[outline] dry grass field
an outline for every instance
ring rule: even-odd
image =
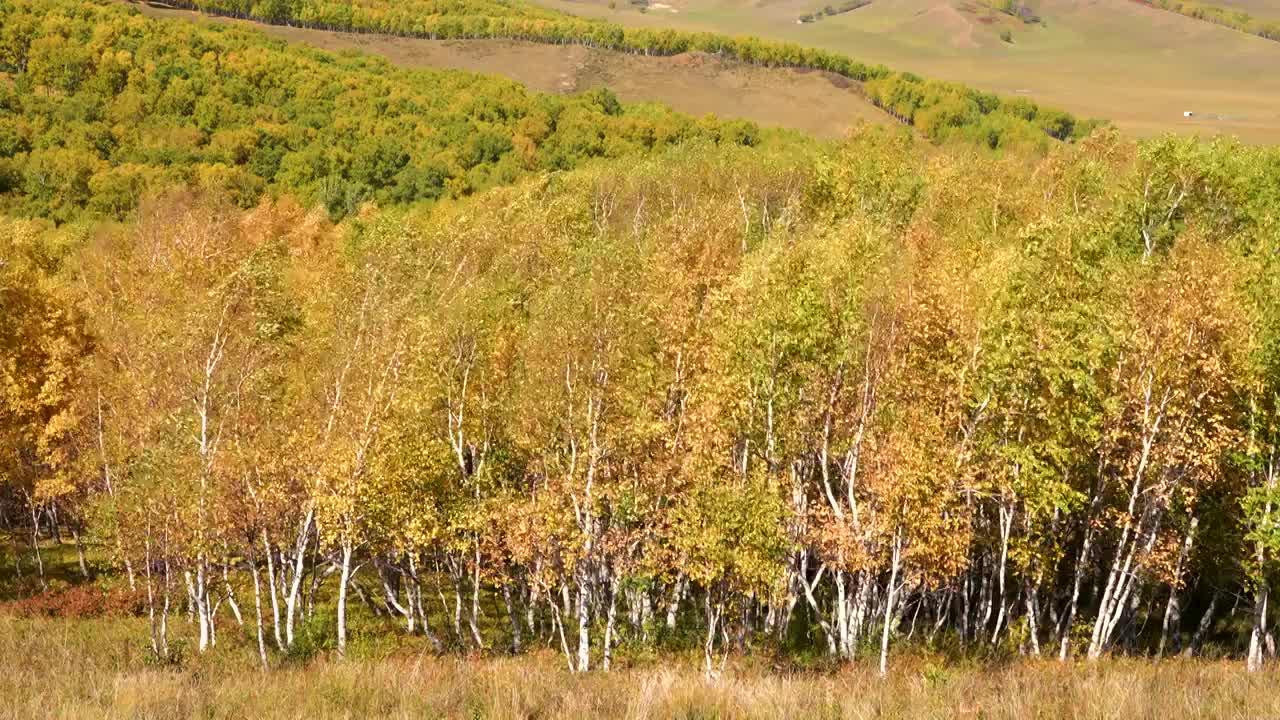
[[[791,128],[824,137],[840,137],[853,125],[861,121],[886,123],[892,120],[864,98],[857,83],[829,73],[757,67],[698,53],[669,57],[647,57],[597,50],[576,45],[562,46],[494,40],[438,41],[378,35],[332,32],[284,26],[259,25],[265,34],[335,52],[352,50],[381,56],[404,67],[457,69],[506,76],[540,92],[571,93],[607,86],[625,102],[658,102],[697,117],[711,112],[721,117],[750,119],[763,126]],[[137,5],[146,15],[218,22],[244,22],[223,18],[203,17],[193,12]]]
[[[1275,0],[1215,0],[1209,4],[1241,11],[1248,13],[1255,17],[1271,19],[1280,18],[1280,3]]]
[[[1030,25],[987,9],[975,0],[877,0],[858,10],[801,26],[796,19],[830,4],[821,0],[662,0],[643,13],[628,3],[605,0],[533,0],[541,5],[584,16],[605,18],[628,25],[747,34],[839,51],[855,58],[1010,95],[1021,94],[1046,105],[1060,107],[1082,116],[1107,118],[1129,132],[1145,136],[1167,131],[1236,135],[1251,142],[1280,142],[1280,43],[1124,0],[1031,0],[1044,23]],[[1236,0],[1257,15],[1280,16],[1279,0]],[[1012,43],[1000,39],[1002,29],[1011,32]],[[1183,118],[1183,111],[1194,111],[1195,118]]]
[[[179,667],[153,667],[145,663],[143,619],[46,620],[0,617],[0,697],[5,698],[4,717],[13,719],[168,718],[361,718],[977,718],[1000,719],[1051,718],[1161,720],[1266,718],[1280,716],[1280,686],[1274,672],[1247,676],[1239,663],[1135,660],[1063,665],[1049,661],[947,667],[922,657],[900,658],[889,678],[879,678],[870,661],[822,671],[778,671],[759,658],[731,658],[724,676],[708,682],[693,666],[676,658],[634,660],[624,669],[571,676],[557,655],[545,651],[522,657],[437,657],[408,646],[384,652],[369,650],[347,660],[324,656],[263,671],[257,668],[247,639],[226,628],[216,651],[199,658],[190,650]],[[181,620],[175,621],[178,632],[190,632]]]

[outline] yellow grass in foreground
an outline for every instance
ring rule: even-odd
[[[8,718],[421,718],[444,717],[491,718],[950,718],[1280,718],[1280,677],[1271,672],[1247,677],[1239,663],[1118,661],[1063,666],[1051,661],[945,669],[902,658],[890,679],[880,680],[870,665],[854,665],[836,674],[779,675],[731,667],[722,680],[707,683],[694,668],[680,662],[677,670],[652,667],[570,676],[557,656],[547,653],[527,657],[472,660],[411,654],[376,660],[320,660],[261,673],[237,636],[234,647],[191,661],[179,670],[147,668],[143,662],[144,626],[138,621],[22,620],[0,616],[0,716]]]

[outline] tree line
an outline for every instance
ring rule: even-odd
[[[803,14],[798,17],[798,22],[802,24],[817,22],[826,17],[830,17],[854,11],[870,4],[872,0],[848,0],[835,7],[828,5],[817,11]]]
[[[5,0],[0,3],[0,209],[68,222],[86,210],[104,217],[124,218],[146,192],[182,184],[231,195],[240,206],[251,207],[264,191],[291,193],[308,203],[321,202],[336,219],[364,203],[401,204],[456,197],[540,171],[569,169],[591,159],[639,155],[696,137],[749,145],[760,142],[762,134],[751,122],[688,118],[656,105],[624,106],[605,89],[568,97],[533,93],[512,81],[460,72],[396,69],[381,60],[355,55],[338,56],[269,40],[253,30],[146,19],[120,3],[59,0]]]
[[[1189,0],[1139,0],[1142,4],[1227,27],[1274,41],[1280,41],[1280,21],[1264,18],[1257,18],[1242,10]]]
[[[1100,125],[1100,121],[1079,119],[1064,111],[1040,107],[1024,98],[1007,99],[956,83],[925,79],[913,74],[858,62],[840,53],[752,37],[735,37],[714,33],[628,27],[536,9],[526,3],[478,0],[413,0],[393,3],[382,0],[174,0],[171,5],[203,12],[265,22],[339,31],[370,32],[430,39],[466,39],[495,38],[557,44],[576,44],[629,53],[668,55],[701,51],[756,65],[810,69],[831,72],[863,83],[867,98],[906,124],[914,124],[931,139],[943,141],[955,138],[993,148],[1029,143],[1042,146],[1045,137],[1066,141],[1080,139]]]
[[[1275,150],[1176,138],[1133,143],[1106,131],[1038,158],[932,151],[904,131],[866,130],[815,156],[690,143],[651,159],[576,169],[420,209],[365,208],[338,224],[283,197],[242,210],[224,197],[182,190],[147,201],[119,225],[5,219],[0,277],[0,417],[4,517],[35,535],[52,515],[91,532],[148,602],[153,653],[167,658],[172,616],[188,614],[203,653],[243,625],[267,665],[317,638],[346,653],[356,618],[381,617],[364,631],[408,633],[437,648],[505,652],[552,647],[574,672],[613,666],[620,650],[696,646],[711,676],[737,651],[870,659],[887,672],[893,647],[917,645],[975,657],[1019,653],[1063,658],[1225,652],[1259,667],[1275,653],[1268,589],[1277,576],[1280,502],[1280,154]]]

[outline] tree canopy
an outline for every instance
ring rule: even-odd
[[[537,94],[502,79],[459,72],[396,69],[382,61],[354,54],[338,56],[270,40],[250,29],[150,20],[111,0],[83,3],[60,0],[18,0],[0,5],[0,206],[13,213],[71,220],[86,209],[100,216],[124,218],[146,192],[180,185],[226,194],[242,207],[254,206],[262,192],[284,193],[323,204],[336,219],[366,203],[397,204],[457,197],[538,171],[573,168],[590,159],[636,156],[696,137],[747,145],[761,140],[757,128],[741,121],[694,120],[657,106],[622,106],[607,89],[566,97]]]

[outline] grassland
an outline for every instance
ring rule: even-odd
[[[361,605],[354,611],[353,640],[346,659],[337,657],[330,646],[306,642],[293,655],[272,655],[272,666],[264,671],[258,665],[251,616],[239,627],[226,611],[220,615],[217,647],[204,654],[196,653],[196,632],[179,605],[170,619],[171,645],[178,649],[176,662],[158,665],[149,653],[147,619],[121,611],[127,604],[65,603],[86,588],[112,587],[111,598],[124,594],[123,579],[109,574],[101,545],[88,547],[93,583],[82,581],[73,544],[42,541],[46,578],[55,596],[35,595],[35,607],[20,600],[34,592],[33,559],[23,537],[15,536],[0,548],[0,667],[0,716],[8,720],[122,718],[242,718],[326,720],[330,718],[850,718],[983,718],[989,720],[1047,718],[1179,720],[1197,718],[1240,720],[1280,716],[1280,674],[1275,670],[1246,674],[1238,661],[1206,659],[1110,659],[1092,663],[1008,658],[962,660],[917,649],[899,656],[888,678],[878,676],[873,657],[846,663],[750,651],[729,656],[721,676],[708,680],[700,670],[700,652],[677,643],[663,650],[631,650],[617,657],[614,671],[570,674],[560,653],[544,647],[512,658],[499,649],[437,654],[423,638],[395,632]],[[331,598],[324,598],[299,633],[321,638],[332,621]],[[25,582],[15,583],[15,551],[22,556]],[[499,619],[502,610],[496,604],[484,614]],[[64,616],[43,616],[51,608]]]
[[[1275,0],[1214,0],[1209,4],[1243,11],[1261,17],[1280,17],[1280,3]]]
[[[1126,0],[1046,0],[1033,4],[1045,22],[1031,26],[966,0],[882,0],[855,11],[801,26],[795,18],[815,9],[810,0],[781,0],[763,3],[744,0],[669,0],[642,12],[623,2],[610,9],[608,0],[533,0],[543,6],[585,16],[607,18],[627,25],[750,34],[838,51],[863,60],[1010,95],[1017,94],[1088,117],[1103,117],[1134,134],[1149,135],[1167,131],[1236,135],[1251,142],[1280,142],[1280,44]],[[1259,16],[1277,5],[1276,0],[1242,0]],[[1007,28],[1014,42],[1003,42],[998,34]],[[1183,111],[1195,111],[1195,118],[1183,118]]]
[[[840,137],[857,122],[887,123],[893,120],[863,97],[859,84],[831,73],[759,67],[698,53],[669,57],[631,55],[574,45],[560,46],[501,40],[441,41],[380,35],[323,31],[289,26],[261,24],[142,4],[137,6],[145,15],[201,21],[258,25],[268,35],[330,51],[355,51],[377,55],[403,67],[457,69],[509,77],[537,91],[568,94],[607,86],[625,102],[658,102],[695,116],[711,113],[724,117],[753,120],[763,126],[789,128],[825,137]]]
[[[348,661],[324,656],[291,663],[263,673],[255,667],[247,639],[225,630],[216,651],[199,658],[190,652],[178,667],[154,667],[147,663],[143,643],[146,633],[144,619],[52,620],[0,617],[0,692],[7,718],[340,718],[360,717],[533,718],[1033,718],[1259,718],[1280,715],[1280,698],[1274,673],[1247,676],[1237,664],[1202,661],[1104,661],[1096,664],[1063,665],[1050,661],[943,668],[926,657],[912,657],[882,681],[867,662],[828,670],[784,671],[771,667],[767,658],[734,658],[723,677],[709,682],[690,663],[664,656],[662,665],[639,657],[617,672],[570,675],[557,656],[547,651],[517,658],[437,656],[409,646],[390,649],[366,648]]]

